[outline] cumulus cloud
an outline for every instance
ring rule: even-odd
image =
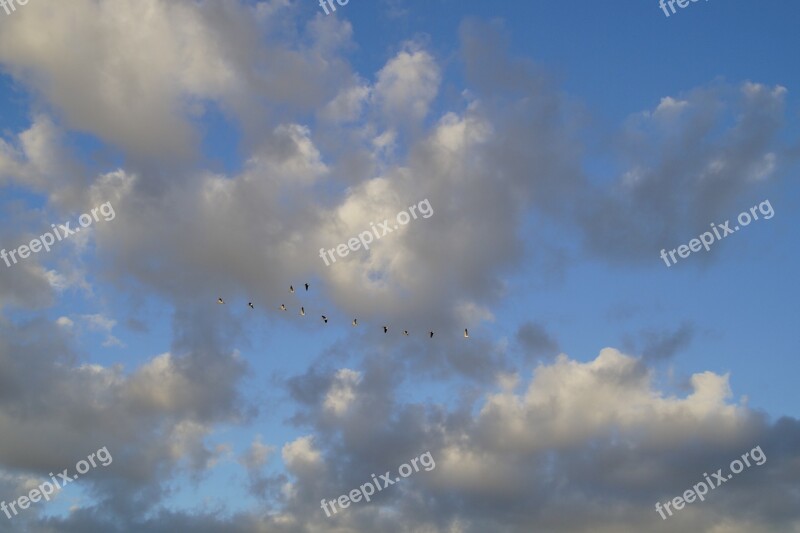
[[[86,477],[82,485],[97,496],[96,502],[121,513],[134,500],[139,505],[151,505],[165,487],[170,472],[186,471],[199,476],[226,452],[224,448],[207,446],[204,441],[214,424],[224,420],[232,421],[242,416],[239,400],[229,402],[226,397],[239,398],[234,385],[241,374],[241,363],[228,356],[217,357],[214,388],[210,388],[197,380],[200,363],[205,373],[209,366],[198,361],[195,353],[176,359],[167,354],[157,357],[127,377],[120,365],[108,367],[82,362],[71,347],[71,330],[42,320],[19,325],[3,324],[0,347],[0,429],[9,436],[0,447],[0,463],[36,478],[47,479],[46,473],[75,465],[76,460],[105,444],[115,459],[113,466]],[[17,497],[10,490],[1,497],[7,501]],[[230,379],[224,376],[227,366]]]
[[[502,25],[466,19],[459,29],[463,90],[440,110],[444,63],[422,40],[405,43],[372,72],[355,74],[342,54],[353,38],[349,22],[317,16],[305,25],[296,23],[297,3],[286,0],[217,3],[182,0],[73,0],[52,5],[32,2],[0,34],[0,63],[13,79],[31,91],[37,110],[26,127],[0,142],[0,185],[13,184],[45,196],[45,208],[10,207],[18,227],[1,229],[3,242],[23,242],[30,229],[110,200],[118,216],[114,224],[96,226],[84,246],[71,247],[45,268],[33,260],[6,270],[0,278],[0,466],[0,498],[14,498],[30,478],[63,468],[102,444],[114,453],[114,466],[85,481],[95,500],[61,517],[30,520],[30,531],[322,531],[333,527],[318,505],[429,450],[437,465],[335,518],[341,531],[666,531],[651,506],[683,491],[691,480],[760,443],[770,460],[682,516],[687,531],[798,530],[796,483],[800,424],[793,418],[774,421],[734,400],[728,373],[696,372],[687,395],[660,389],[649,363],[672,357],[692,341],[694,326],[644,331],[633,345],[641,360],[609,347],[587,360],[558,353],[561,343],[540,322],[524,322],[515,333],[525,356],[517,369],[508,358],[508,340],[494,335],[498,306],[511,292],[506,278],[526,261],[546,272],[576,256],[542,234],[521,231],[531,217],[582,236],[577,250],[612,261],[653,259],[668,242],[682,242],[781,173],[785,151],[778,140],[785,114],[786,89],[754,82],[710,84],[659,98],[612,133],[618,169],[610,186],[602,188],[583,166],[584,154],[577,128],[583,118],[540,65],[510,56]],[[249,424],[258,410],[243,399],[242,381],[250,369],[235,348],[249,341],[244,319],[230,306],[208,305],[221,295],[231,302],[246,296],[269,321],[288,321],[277,309],[289,281],[313,279],[308,309],[339,317],[369,317],[370,330],[354,328],[285,378],[291,437],[256,436],[237,459],[261,508],[234,512],[167,509],[170,478],[188,472],[196,481],[224,463],[233,448],[212,441],[221,426]],[[74,286],[93,297],[100,280],[134,302],[157,298],[172,310],[168,346],[144,354],[131,366],[90,364],[75,349],[73,336],[83,323],[112,338],[116,320],[95,311],[59,311],[53,323],[42,313]],[[326,267],[318,249],[330,248],[427,198],[435,212]],[[222,170],[198,155],[205,133],[198,123],[211,111],[220,111],[243,158]],[[86,132],[121,162],[89,173],[73,160],[69,135]],[[431,379],[443,400],[410,396],[407,384]],[[416,335],[401,347],[379,331],[383,322]],[[118,319],[140,333],[160,329],[137,318]],[[31,319],[9,314],[19,308],[35,313]],[[472,339],[465,345],[460,332],[469,325]],[[395,15],[404,9],[394,0],[387,4]]]
[[[284,448],[284,458],[292,463],[292,491],[287,494],[286,508],[293,509],[291,523],[313,529],[326,527],[327,521],[311,494],[333,497],[369,479],[371,473],[393,469],[410,458],[430,449],[437,469],[405,480],[367,505],[353,507],[336,518],[341,527],[362,531],[384,528],[390,531],[434,530],[445,531],[457,526],[461,532],[550,530],[555,531],[670,531],[653,509],[653,504],[679,494],[703,473],[723,466],[759,444],[769,459],[763,466],[748,470],[701,505],[682,514],[683,528],[711,531],[711,525],[740,516],[757,530],[792,530],[800,525],[790,511],[797,499],[780,498],[781,513],[775,513],[770,504],[743,507],[737,502],[756,487],[767,487],[777,495],[791,484],[792,473],[771,465],[797,462],[797,450],[786,442],[800,443],[800,422],[791,418],[773,422],[733,399],[728,376],[703,371],[691,377],[691,391],[680,395],[655,388],[656,375],[640,360],[608,347],[586,363],[561,355],[552,363],[539,366],[522,391],[514,383],[486,395],[472,408],[449,410],[434,405],[396,404],[388,418],[364,417],[365,410],[376,404],[375,395],[356,395],[341,427],[330,427],[322,416],[314,426],[327,437],[321,449],[305,436]],[[377,376],[367,374],[359,386],[393,403],[394,393],[378,387]],[[403,527],[390,519],[404,515]],[[350,433],[359,433],[359,439],[348,439]],[[315,409],[327,410],[322,400]]]
[[[437,94],[441,78],[438,66],[431,55],[414,44],[408,44],[405,49],[392,58],[378,74],[374,97],[385,118],[396,124],[402,124],[409,120],[417,122],[426,117],[431,103]]]
[[[199,136],[192,122],[211,105],[221,106],[247,124],[269,98],[302,107],[318,104],[329,81],[347,75],[340,60],[330,56],[348,39],[330,40],[332,24],[312,29],[312,44],[303,43],[304,52],[298,52],[275,36],[266,45],[259,35],[261,31],[275,34],[282,23],[292,18],[296,9],[291,3],[279,0],[248,6],[239,2],[224,4],[186,1],[78,0],[68,6],[31,5],[15,14],[15,24],[6,26],[0,38],[0,62],[52,106],[73,129],[88,132],[137,156],[186,156],[195,152]],[[83,36],[78,42],[72,36]]]

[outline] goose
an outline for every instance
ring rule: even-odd
[[[309,284],[307,283],[305,283],[305,289],[307,292],[309,288]]]
[[[383,326],[384,333],[387,333],[388,331],[388,326]]]
[[[321,317],[323,321],[323,322],[327,324],[328,320],[328,319],[325,315],[321,315]]]
[[[409,336],[409,334],[407,330],[404,330],[403,333],[405,336]]]
[[[294,293],[295,291],[292,285],[290,285],[290,290],[289,288],[290,293]]]
[[[254,304],[251,302],[249,302],[248,305],[251,309],[254,309]]]
[[[219,299],[218,297],[217,303],[219,304],[223,304],[225,303],[223,299],[220,297]]]
[[[469,338],[468,329],[465,328],[464,333],[464,338]]]
[[[352,325],[353,327],[357,326],[357,318],[355,318],[354,320],[353,318]]]
[[[300,311],[300,315],[303,316],[305,315],[304,307],[301,307]]]
[[[287,311],[287,309],[285,305],[283,304],[280,305],[280,310],[285,311]]]
[[[434,335],[434,331],[430,331],[429,333],[429,337],[432,338]]]

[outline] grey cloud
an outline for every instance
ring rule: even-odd
[[[676,98],[665,97],[655,110],[633,115],[620,136],[622,160],[627,162],[626,170],[609,189],[594,191],[594,197],[586,203],[580,218],[587,250],[613,261],[653,259],[662,248],[672,248],[693,238],[707,230],[711,222],[721,222],[761,200],[759,184],[777,178],[782,162],[778,155],[786,150],[778,139],[784,123],[786,89],[747,82],[737,85],[720,83],[692,90]],[[711,255],[705,253],[703,261],[708,261]]]
[[[245,410],[236,390],[243,363],[217,351],[216,356],[189,353],[176,357],[166,354],[151,360],[128,376],[122,375],[121,368],[82,364],[74,352],[67,331],[41,319],[23,324],[3,324],[0,346],[0,426],[5,437],[0,452],[0,465],[44,480],[48,471],[60,471],[102,446],[106,446],[114,458],[112,466],[92,471],[92,476],[86,476],[85,487],[98,496],[109,512],[123,515],[135,509],[139,512],[159,501],[168,472],[186,469],[193,475],[203,471],[220,450],[206,449],[203,438],[215,422],[244,420]],[[17,495],[2,493],[0,499],[10,500]],[[213,374],[213,382],[200,376]]]
[[[696,334],[696,327],[691,322],[684,322],[676,328],[658,330],[650,329],[640,332],[638,342],[629,337],[625,340],[624,345],[633,351],[642,355],[645,360],[663,360],[671,358],[689,346]]]
[[[692,530],[707,531],[720,522],[747,524],[754,531],[790,530],[798,524],[797,497],[787,495],[796,473],[792,469],[800,442],[800,421],[785,418],[772,423],[761,414],[727,402],[723,378],[699,374],[693,379],[696,395],[667,399],[654,388],[640,361],[605,349],[596,360],[582,364],[564,357],[539,369],[525,391],[491,393],[476,406],[450,410],[438,405],[399,402],[389,374],[374,360],[356,387],[348,409],[333,421],[320,397],[311,409],[319,415],[306,418],[314,435],[312,447],[324,457],[314,468],[289,468],[294,494],[283,501],[284,509],[292,519],[288,531],[324,530],[333,524],[319,508],[319,498],[333,498],[370,479],[370,474],[390,470],[428,450],[438,465],[432,472],[418,473],[379,494],[372,502],[355,504],[335,518],[337,526],[354,531],[448,531],[456,525],[466,533],[489,531],[673,531],[675,521]],[[654,503],[679,495],[706,472],[716,470],[760,443],[768,459],[764,466],[749,468],[702,503],[664,524],[654,510]],[[752,493],[766,488],[775,498],[753,501]],[[404,517],[402,524],[385,515],[389,508]]]
[[[529,215],[584,231],[586,250],[606,258],[639,259],[722,215],[753,191],[769,154],[781,152],[775,139],[784,115],[781,89],[749,84],[702,87],[630,121],[616,137],[626,171],[609,190],[598,190],[581,167],[583,153],[574,131],[584,118],[537,65],[507,57],[502,27],[467,20],[461,27],[462,58],[469,89],[454,112],[430,118],[430,129],[404,129],[409,151],[378,149],[371,142],[400,115],[423,117],[437,94],[439,66],[431,53],[386,62],[429,80],[421,93],[376,78],[364,97],[364,123],[300,124],[358,81],[340,54],[351,38],[348,24],[318,17],[300,37],[291,30],[292,3],[154,2],[153,26],[142,27],[153,49],[139,51],[98,13],[113,4],[135,19],[139,3],[77,0],[67,8],[32,3],[0,41],[0,59],[15,77],[34,88],[65,124],[120,148],[132,163],[126,168],[97,177],[81,202],[112,199],[118,219],[96,233],[97,265],[86,267],[137,298],[156,296],[174,307],[170,353],[152,357],[126,375],[120,367],[81,366],[65,332],[40,319],[25,324],[0,323],[0,465],[37,474],[66,466],[102,444],[114,453],[114,465],[90,481],[96,505],[30,525],[32,531],[322,531],[333,527],[319,507],[321,497],[332,498],[428,450],[438,468],[413,476],[368,504],[354,505],[335,522],[345,531],[619,531],[668,530],[651,508],[656,500],[676,495],[702,472],[761,442],[770,461],[681,518],[689,531],[709,529],[715,522],[746,521],[755,530],[798,528],[798,501],[790,483],[797,478],[798,421],[788,418],[775,422],[728,400],[728,381],[708,372],[692,376],[695,398],[671,398],[653,387],[646,364],[609,350],[585,364],[565,356],[540,367],[524,393],[496,389],[491,383],[512,367],[504,347],[493,345],[488,310],[506,295],[505,275],[524,260],[526,245],[546,272],[566,268],[567,254],[555,244],[540,245],[519,230]],[[241,381],[250,369],[232,347],[248,341],[244,318],[231,307],[211,304],[219,296],[254,300],[257,316],[275,320],[289,280],[313,279],[314,303],[338,317],[363,316],[371,332],[353,331],[324,351],[307,372],[288,377],[288,397],[297,407],[288,421],[307,432],[310,459],[287,442],[287,474],[267,472],[252,457],[244,462],[248,484],[263,507],[240,514],[159,511],[171,475],[183,468],[201,474],[219,454],[202,440],[220,424],[248,424],[257,412],[241,398]],[[198,141],[191,120],[206,105],[217,105],[244,130],[242,171],[215,174],[172,159],[190,154]],[[423,198],[428,198],[436,213],[362,253],[326,268],[316,254]],[[45,306],[52,295],[40,278],[23,269],[0,281],[3,304]],[[643,336],[646,359],[668,358],[692,339],[691,328]],[[558,345],[542,326],[530,321],[516,335],[530,355],[552,353]],[[392,346],[377,329],[384,320],[419,333],[434,328],[438,337]],[[404,384],[433,377],[456,406],[408,396]],[[67,47],[52,37],[33,42],[19,35],[60,35],[62,26],[99,44]],[[3,174],[39,187],[42,179],[14,158],[3,160]],[[468,345],[458,338],[466,317],[479,323]],[[36,20],[47,8],[55,10],[47,28]]]
[[[522,346],[525,351],[526,358],[531,359],[543,356],[547,356],[554,357],[559,350],[557,341],[549,334],[543,326],[532,321],[528,321],[520,326],[516,336],[518,341]]]
[[[349,70],[337,53],[349,43],[347,26],[332,20],[310,23],[305,36],[286,31],[287,25],[296,22],[297,8],[291,2],[276,1],[250,5],[244,2],[194,2],[183,0],[152,2],[145,11],[140,2],[125,0],[76,0],[69,5],[27,5],[0,36],[0,61],[7,72],[33,89],[37,95],[54,108],[72,129],[89,132],[124,149],[138,158],[185,158],[196,154],[199,135],[191,121],[214,105],[241,121],[249,135],[257,136],[263,129],[257,124],[276,112],[271,102],[279,101],[301,112],[320,104],[330,86],[349,76]],[[135,35],[125,25],[147,15],[149,23],[140,26]],[[62,35],[82,35],[87,40],[64,42]],[[106,16],[112,10],[118,16]]]

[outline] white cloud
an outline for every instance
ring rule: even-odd
[[[642,432],[655,441],[672,442],[702,428],[724,435],[737,433],[749,415],[745,409],[728,403],[731,393],[727,375],[719,375],[709,372],[695,374],[691,380],[693,392],[685,398],[663,397],[651,388],[651,377],[637,359],[625,355],[614,349],[606,348],[592,361],[585,363],[575,362],[562,353],[552,365],[539,367],[526,392],[520,396],[508,391],[491,395],[481,410],[480,423],[488,430],[496,431],[510,447],[531,450],[565,446],[601,435],[613,427],[623,432],[631,431]]]
[[[56,320],[56,324],[66,329],[72,329],[74,323],[70,318],[63,316],[61,317],[60,317]]]
[[[116,321],[101,314],[86,314],[80,316],[85,322],[91,330],[98,331],[110,332],[116,324]]]
[[[412,44],[408,44],[405,49],[392,58],[379,73],[374,89],[373,97],[387,119],[404,124],[409,121],[416,122],[425,118],[428,114],[431,103],[437,94],[441,80],[440,70],[433,57],[425,51]]]
[[[340,369],[336,374],[333,382],[324,400],[324,408],[336,415],[341,415],[345,413],[355,398],[356,396],[356,388],[361,380],[361,373],[348,369]]]
[[[357,120],[362,114],[371,94],[371,88],[366,85],[357,85],[347,88],[342,91],[322,109],[321,115],[324,119],[335,122],[348,122]]]
[[[263,443],[261,435],[257,435],[246,452],[239,457],[239,462],[249,469],[259,469],[264,466],[276,450],[276,446],[267,445]]]
[[[284,445],[282,449],[282,457],[284,461],[289,469],[296,472],[313,471],[319,470],[323,465],[322,456],[319,450],[314,447],[314,439],[312,435],[300,437],[293,441]]]

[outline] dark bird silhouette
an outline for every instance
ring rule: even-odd
[[[320,315],[323,323],[328,324],[328,317],[325,315]],[[468,328],[464,328],[464,332],[463,334],[464,338],[469,338],[469,333]],[[301,305],[299,314],[305,317],[305,308]],[[358,326],[358,319],[355,317],[352,321],[352,326],[354,327]],[[280,311],[286,311],[288,310],[285,304],[280,304]],[[384,324],[383,329],[384,334],[388,334],[389,326]],[[222,297],[218,297],[217,302],[219,304],[224,304],[226,303]],[[435,330],[429,330],[429,338],[434,338]],[[248,302],[248,307],[251,309],[255,309],[254,302]],[[304,283],[305,290],[308,291],[310,287],[310,283]],[[289,288],[290,293],[296,293],[292,284]],[[403,330],[403,336],[409,336],[409,330]]]
[[[225,303],[223,299],[220,297],[219,299],[218,297],[217,303],[219,304],[223,304]]]

